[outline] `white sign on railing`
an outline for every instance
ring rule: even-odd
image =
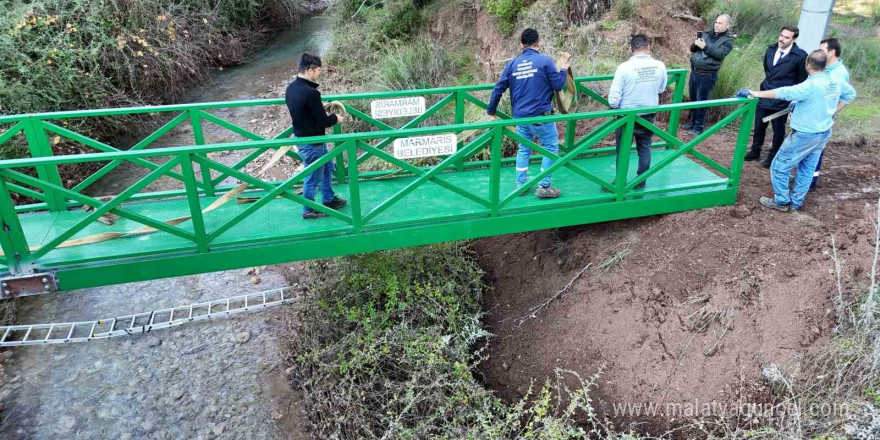
[[[391,99],[371,101],[371,116],[376,119],[386,119],[400,117],[418,116],[425,112],[425,97],[409,97],[405,98]]]
[[[424,157],[428,157],[454,154],[457,150],[457,138],[455,134],[450,133],[448,134],[442,134],[396,139],[393,143],[393,154],[395,158],[402,159],[408,159]]]

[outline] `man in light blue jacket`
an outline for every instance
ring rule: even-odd
[[[608,100],[611,108],[620,109],[627,109],[658,106],[659,96],[667,87],[667,74],[665,64],[651,56],[651,47],[648,38],[643,34],[636,34],[631,37],[631,44],[632,57],[617,68],[609,92]],[[633,130],[639,161],[636,175],[640,175],[649,169],[651,162],[651,154],[652,132],[643,126],[636,124]],[[616,131],[615,135],[617,154],[621,154],[622,128]],[[653,124],[655,119],[655,113],[640,113],[639,115],[648,122]],[[645,188],[645,181],[634,187],[640,189]]]
[[[791,121],[792,132],[783,143],[771,166],[771,181],[775,194],[773,198],[762,196],[758,202],[765,207],[785,212],[798,210],[803,204],[819,159],[831,134],[835,113],[855,98],[857,92],[848,84],[833,77],[826,72],[827,56],[822,50],[815,50],[808,56],[806,63],[806,69],[809,75],[806,81],[798,85],[763,91],[740,90],[736,96],[778,99],[796,102]],[[797,173],[794,188],[789,190],[791,171],[797,167]]]
[[[819,49],[826,53],[828,57],[827,64],[825,71],[831,76],[838,79],[843,82],[850,83],[850,73],[839,58],[842,50],[840,43],[836,38],[830,38],[821,41]],[[810,190],[814,190],[818,186],[819,178],[823,164],[824,154],[824,149],[819,161],[810,186]]]

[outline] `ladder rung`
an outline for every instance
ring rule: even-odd
[[[17,346],[55,344],[73,342],[83,342],[120,336],[144,333],[148,327],[153,330],[171,327],[202,320],[208,320],[227,315],[261,309],[294,301],[285,295],[286,288],[282,288],[182,306],[129,315],[119,315],[112,318],[90,321],[9,326],[1,326],[0,346]],[[10,340],[16,332],[26,332],[21,340]],[[68,326],[65,338],[52,336],[57,331],[62,332]],[[86,326],[90,326],[88,335],[76,334]],[[31,335],[37,335],[44,330],[48,330],[45,336],[36,336],[31,340]],[[213,306],[225,304],[226,308],[218,311]],[[159,317],[165,313],[169,314],[168,320]],[[175,320],[175,315],[187,317]],[[281,300],[275,301],[276,291]],[[133,331],[139,327],[141,331]],[[252,302],[251,296],[256,297]],[[101,331],[96,333],[100,326]]]

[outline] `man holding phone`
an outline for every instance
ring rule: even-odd
[[[733,38],[729,35],[730,21],[730,16],[726,14],[720,14],[716,19],[712,30],[704,32],[697,32],[696,39],[690,48],[692,55],[690,59],[692,71],[689,82],[689,94],[691,103],[707,100],[718,79],[718,73],[724,59],[733,48]],[[707,113],[706,109],[692,109],[690,113],[691,121],[681,127],[690,130],[688,134],[695,136],[703,132]]]

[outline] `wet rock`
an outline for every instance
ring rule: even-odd
[[[76,426],[76,419],[71,416],[64,415],[60,417],[58,421],[59,423],[59,427],[62,432],[69,432],[73,430]]]
[[[241,332],[236,334],[235,340],[240,344],[243,344],[249,341],[250,337],[250,333],[246,331],[245,332]]]

